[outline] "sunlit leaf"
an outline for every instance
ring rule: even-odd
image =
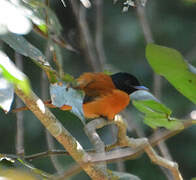
[[[24,93],[28,94],[30,91],[30,84],[28,79],[26,75],[24,74],[19,70],[17,68],[14,64],[9,58],[8,56],[1,51],[0,52],[0,71],[5,79],[16,86],[17,87],[21,89]]]
[[[61,0],[62,3],[65,8],[66,6],[65,1],[63,0]]]
[[[37,26],[40,30],[46,34],[48,33],[48,29],[46,25],[44,24],[40,24],[42,25]]]
[[[62,27],[57,17],[53,11],[44,3],[39,1],[33,0],[29,0],[31,1],[25,1],[27,7],[33,11],[33,16],[31,17],[32,19],[38,17],[40,19],[46,20],[47,18],[47,23],[44,23],[36,24],[35,20],[34,23],[39,26],[44,24],[48,26],[47,29],[50,32],[57,36],[60,35],[61,31],[62,31]]]
[[[77,116],[78,116],[83,123],[85,123],[85,119],[83,113],[83,109],[82,107],[84,95],[81,91],[78,91],[72,88],[67,86],[67,84],[62,84],[64,83],[58,84],[60,83],[50,84],[50,95],[52,100],[52,104],[60,108],[64,105],[68,105],[72,107],[71,112],[72,112]]]
[[[23,171],[22,171],[18,169],[5,169],[7,170],[3,169],[5,170],[0,170],[0,179],[3,180],[35,180],[38,179],[31,174]]]
[[[5,160],[10,162],[13,163],[15,162],[15,160],[11,158],[6,156],[7,155],[0,154],[0,161],[1,161]]]
[[[155,72],[165,77],[177,90],[194,103],[196,103],[196,75],[193,71],[193,66],[191,66],[185,61],[184,60],[182,56],[177,50],[170,48],[153,44],[148,44],[146,50],[146,56],[149,63]]]
[[[163,127],[174,130],[175,129],[179,129],[183,128],[183,125],[181,121],[177,119],[171,117],[171,115],[172,111],[167,107],[163,104],[150,93],[146,91],[142,90],[140,90],[131,94],[130,98],[131,98],[133,104],[137,109],[143,113],[144,113],[144,123],[145,123],[152,128]]]
[[[2,76],[1,72],[0,75],[0,107],[6,112],[8,112],[10,110],[14,97],[14,89],[13,84],[12,84]]]
[[[80,0],[80,1],[83,5],[85,8],[90,8],[91,6],[91,2],[88,0]]]
[[[1,0],[0,3],[0,34],[3,34],[2,29],[4,26],[4,33],[8,33],[6,31],[6,29],[11,32],[19,34],[25,34],[29,33],[32,28],[32,25],[30,19],[25,15],[31,13],[24,7],[15,1],[16,2],[12,1],[12,2],[5,0]]]

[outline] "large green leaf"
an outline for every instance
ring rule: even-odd
[[[49,66],[49,64],[46,60],[46,58],[41,51],[34,46],[30,43],[22,36],[11,33],[6,33],[8,34],[2,35],[0,36],[0,40],[1,39],[17,52],[32,59],[37,60],[40,64]]]
[[[4,78],[8,81],[13,84],[17,87],[21,89],[24,93],[28,94],[30,91],[30,84],[28,79],[26,75],[24,74],[19,70],[17,68],[14,64],[9,58],[6,54],[1,51],[0,52],[0,71]]]
[[[49,77],[50,82],[56,82],[57,76],[56,72],[55,72],[46,59],[46,58],[41,51],[34,46],[30,43],[22,36],[16,34],[10,33],[6,33],[8,34],[1,35],[0,38],[1,39],[17,52],[20,54],[21,54],[30,58],[48,74],[48,79]]]
[[[171,117],[171,115],[172,111],[167,107],[163,104],[150,93],[146,91],[142,90],[140,90],[133,93],[132,93],[130,97],[132,101],[134,106],[145,115],[144,118],[144,123],[145,123],[152,128],[163,127],[174,130],[175,129],[179,129],[183,128],[183,125],[181,121],[177,119]]]
[[[196,103],[196,74],[192,71],[194,71],[194,67],[190,65],[185,61],[183,57],[177,50],[154,44],[148,44],[146,48],[146,57],[149,63],[155,72],[165,77],[177,90],[194,103]]]

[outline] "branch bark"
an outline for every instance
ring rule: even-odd
[[[92,70],[95,71],[100,71],[102,70],[101,66],[101,62],[98,59],[95,50],[94,45],[91,34],[89,29],[88,24],[86,20],[86,10],[83,6],[79,4],[75,1],[70,1],[70,2],[72,6],[73,11],[76,18],[79,31],[82,44],[81,45],[84,53],[86,57],[87,62]]]
[[[15,92],[35,115],[47,129],[57,140],[57,141],[63,145],[63,146],[67,151],[73,158],[84,170],[92,179],[97,180],[103,180],[108,179],[102,171],[95,164],[91,163],[86,164],[84,163],[84,159],[88,159],[89,155],[85,152],[83,148],[79,143],[62,125],[37,96],[31,91],[29,95],[24,94],[20,89],[16,88],[15,87]]]
[[[24,122],[23,118],[24,116],[24,112],[21,111],[21,112],[16,113],[16,154],[22,156],[20,157],[24,156]],[[22,57],[20,54],[16,53],[15,54],[15,59],[17,67],[21,70],[23,70],[23,66]],[[17,98],[16,101],[16,108],[18,108],[22,106],[23,104],[19,98]]]

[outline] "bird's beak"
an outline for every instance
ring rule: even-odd
[[[148,90],[146,91],[150,90],[146,87],[144,86],[134,86],[135,89],[140,90]]]

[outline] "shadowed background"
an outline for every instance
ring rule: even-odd
[[[132,73],[139,78],[141,82],[153,92],[154,87],[154,83],[153,73],[145,58],[145,50],[146,42],[137,13],[135,8],[130,7],[128,12],[122,13],[123,2],[119,0],[115,5],[110,1],[103,1],[103,47],[105,54],[105,60],[106,66],[103,68],[112,72],[123,71]],[[146,16],[154,41],[159,44],[174,48],[180,51],[189,62],[196,66],[196,4],[181,0],[166,1],[158,0],[149,0],[146,5]],[[93,70],[80,46],[82,42],[77,29],[77,23],[73,13],[68,2],[66,2],[67,7],[65,8],[60,1],[51,2],[50,6],[56,13],[63,27],[63,36],[79,53],[72,52],[62,48],[61,49],[64,67],[63,68],[65,72],[77,77],[83,72]],[[185,180],[195,176],[195,171],[196,165],[195,148],[196,131],[194,125],[182,133],[166,141],[171,155],[175,161],[179,163],[179,167]],[[47,147],[44,128],[31,112],[24,112],[25,141],[25,154],[32,154],[47,150]],[[173,110],[173,116],[179,118],[185,118],[189,117],[191,111],[195,109],[194,105],[179,93],[165,80],[161,78],[161,92],[157,98],[161,100],[164,104]],[[162,180],[166,179],[159,167],[151,163],[147,155],[143,155],[135,160],[129,160],[125,161],[123,167],[125,171],[136,175],[143,180],[151,179],[152,180]],[[15,153],[15,146],[16,122],[14,113],[5,114],[1,110],[0,133],[1,140],[0,153]],[[91,148],[90,144],[84,132],[82,123],[70,113],[57,110],[52,110],[58,118],[71,133],[86,149]],[[30,78],[32,89],[41,97],[41,84],[43,83],[40,79],[42,73],[40,68],[27,58],[24,61],[24,73]],[[146,135],[150,135],[153,131],[142,123],[142,115],[130,105],[127,109],[132,113],[130,118],[127,118],[129,125],[137,124]],[[51,173],[56,172],[49,158],[41,158],[31,161],[36,167]],[[46,53],[46,41],[33,32],[26,37],[32,44]],[[87,20],[92,37],[95,39],[96,26],[95,25],[95,9],[93,5],[92,9],[87,9],[86,14]],[[69,167],[70,163],[74,163],[70,157],[58,156],[58,159],[63,168]],[[106,127],[100,131],[105,142],[110,142],[114,137],[107,133],[112,131]],[[81,173],[72,179],[89,179],[85,173]],[[14,57],[14,53],[3,43],[4,50]],[[119,170],[119,164],[113,163],[109,165],[111,169]],[[130,127],[129,135],[137,137],[135,129]],[[61,145],[55,143],[56,149],[62,149]],[[46,97],[49,90],[45,90]]]

